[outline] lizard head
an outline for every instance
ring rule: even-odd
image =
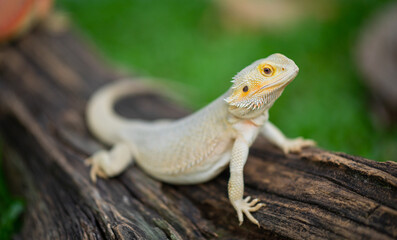
[[[230,91],[230,95],[225,100],[229,105],[229,111],[234,115],[241,118],[251,118],[259,115],[272,106],[275,101],[281,94],[284,89],[296,76],[299,70],[296,64],[290,59],[281,54],[275,53],[264,59],[259,59],[236,74],[233,79],[233,84]]]

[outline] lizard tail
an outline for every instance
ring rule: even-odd
[[[96,92],[89,100],[86,110],[86,114],[88,126],[91,132],[102,141],[110,145],[120,141],[120,133],[133,125],[135,121],[124,118],[116,113],[114,109],[114,105],[118,100],[127,95],[150,92],[149,88],[144,86],[143,84],[136,81],[128,80],[121,80],[105,86]]]

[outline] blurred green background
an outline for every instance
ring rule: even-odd
[[[7,187],[6,182],[3,175],[2,163],[2,159],[1,155],[3,151],[2,150],[3,143],[0,138],[0,240],[7,239],[11,239],[12,234],[19,228],[20,224],[19,218],[24,208],[24,203],[22,199],[12,196],[9,191]]]
[[[224,92],[231,85],[230,80],[240,70],[255,60],[277,52],[282,53],[294,60],[300,68],[300,73],[293,83],[288,86],[283,95],[270,111],[270,119],[289,137],[302,136],[315,139],[320,147],[328,150],[345,152],[381,161],[388,160],[397,160],[397,128],[375,124],[369,106],[371,101],[369,91],[364,85],[355,63],[355,53],[358,40],[363,27],[374,13],[390,1],[368,0],[300,0],[252,0],[248,1],[230,0],[133,0],[59,0],[55,6],[67,13],[78,30],[89,39],[110,63],[122,70],[145,76],[158,78],[163,83],[167,83],[176,94],[184,99],[183,104],[194,110],[201,108]],[[0,175],[0,212],[8,214],[2,214],[0,229],[2,239],[8,238],[22,206],[21,202],[10,197]]]
[[[289,137],[300,136],[315,139],[320,147],[335,151],[341,151],[378,160],[397,160],[397,129],[374,127],[371,121],[371,114],[369,110],[369,93],[361,81],[354,63],[354,52],[362,26],[382,6],[388,1],[364,0],[339,1],[335,0],[261,0],[192,0],[188,1],[176,0],[157,1],[153,0],[98,0],[92,1],[62,0],[57,3],[70,17],[78,27],[112,63],[134,73],[168,80],[172,84],[175,94],[185,98],[185,103],[194,110],[204,106],[224,92],[229,87],[232,76],[253,61],[276,52],[282,53],[294,60],[300,68],[300,73],[294,82],[286,88],[285,92],[270,111],[270,119]]]

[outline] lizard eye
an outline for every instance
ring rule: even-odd
[[[262,74],[266,77],[268,77],[272,76],[274,71],[272,66],[271,66],[267,64],[263,66],[262,66],[261,70]]]
[[[249,88],[247,87],[249,86],[245,86],[243,89],[243,92],[247,92]]]

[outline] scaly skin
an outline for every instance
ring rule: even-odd
[[[87,108],[88,125],[93,133],[101,140],[114,146],[110,151],[101,151],[95,154],[86,161],[91,165],[91,179],[96,182],[96,176],[105,177],[115,176],[122,172],[134,159],[139,166],[151,176],[165,182],[175,184],[193,184],[207,181],[215,177],[230,164],[230,177],[228,187],[229,198],[236,211],[241,225],[243,221],[243,213],[252,222],[259,226],[258,221],[250,214],[265,205],[257,199],[243,198],[244,189],[243,170],[248,154],[249,148],[259,133],[287,153],[292,151],[299,152],[302,147],[315,145],[314,141],[300,138],[294,139],[288,139],[272,124],[268,120],[268,111],[287,85],[295,78],[298,72],[298,68],[293,61],[280,54],[274,54],[266,58],[258,60],[245,68],[234,77],[233,86],[223,95],[201,110],[187,117],[174,121],[165,120],[150,122],[124,119],[116,115],[112,109],[114,102],[126,95],[141,92],[145,92],[145,88],[136,83],[129,81],[122,81],[99,90],[90,101]]]

